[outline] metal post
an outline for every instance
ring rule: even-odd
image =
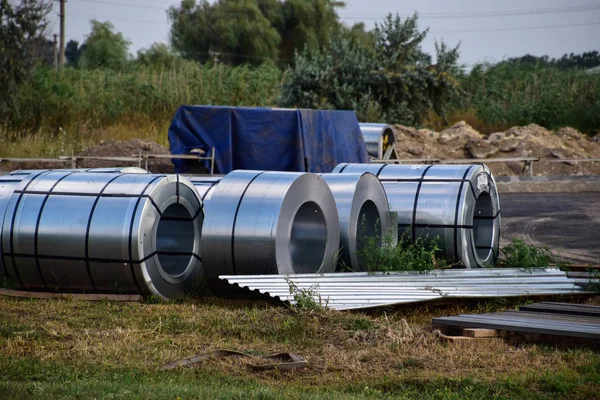
[[[138,153],[138,168],[141,168],[142,153],[141,150]]]
[[[60,54],[59,65],[62,69],[65,63],[65,6],[66,0],[60,0],[60,12],[59,16],[60,20]]]
[[[148,172],[148,158],[146,155],[144,158],[144,167]]]
[[[533,176],[533,162],[535,161],[531,160],[530,160],[529,164],[530,176]]]
[[[214,175],[214,171],[215,153],[215,147],[212,148],[211,163],[211,175]]]

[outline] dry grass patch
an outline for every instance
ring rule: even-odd
[[[449,381],[473,380],[482,385],[495,385],[498,380],[522,380],[527,377],[550,376],[570,373],[574,385],[582,385],[579,371],[600,364],[598,354],[590,350],[558,350],[536,345],[512,346],[499,339],[475,341],[460,345],[441,343],[438,332],[429,326],[431,316],[471,312],[487,308],[502,309],[506,307],[486,303],[435,307],[426,306],[389,312],[355,313],[320,310],[298,311],[264,305],[250,306],[244,303],[205,298],[203,302],[187,300],[179,304],[159,304],[87,303],[75,301],[40,301],[0,299],[0,360],[34,360],[48,365],[61,364],[78,371],[93,368],[104,370],[127,369],[155,375],[167,363],[215,349],[229,349],[260,355],[282,352],[292,352],[308,359],[309,368],[291,372],[250,370],[247,365],[258,361],[253,359],[238,359],[210,360],[194,367],[185,367],[170,373],[225,377],[258,382],[269,387],[335,388],[349,390],[369,382],[385,387],[391,381],[411,382],[411,387]],[[600,390],[600,379],[584,384]],[[160,372],[160,376],[175,376]]]

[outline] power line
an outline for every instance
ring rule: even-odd
[[[600,25],[600,22],[595,22],[591,23],[571,24],[554,25],[536,26],[514,28],[483,29],[463,30],[434,31],[431,31],[432,34],[457,33],[465,33],[488,32],[497,32],[512,31],[535,30],[540,29],[561,28],[578,27],[585,26]]]
[[[476,18],[485,18],[502,17],[515,16],[536,15],[562,13],[580,12],[600,10],[600,5],[586,5],[584,6],[576,6],[552,8],[515,10],[497,11],[462,13],[454,13],[418,14],[419,19],[453,19]],[[370,16],[366,15],[357,16],[355,15],[340,15],[341,19],[360,20],[383,20],[386,16],[374,16],[372,13]],[[408,17],[412,16],[412,14],[404,14],[403,16]]]
[[[119,21],[139,23],[158,24],[160,25],[169,24],[168,21],[158,21],[142,20],[122,18],[109,16],[87,14],[83,13],[74,12],[70,12],[70,14],[97,19],[105,19],[111,21]]]
[[[96,3],[94,4],[111,5],[138,8],[153,9],[165,11],[168,7],[161,7],[136,4],[129,3],[125,3],[119,2],[121,3],[107,1],[93,0],[78,0],[79,2]]]

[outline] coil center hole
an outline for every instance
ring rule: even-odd
[[[375,241],[375,247],[377,248],[381,247],[382,240],[381,223],[378,209],[374,202],[368,199],[362,206],[359,212],[356,236],[356,254],[358,261],[361,266],[366,266],[368,260],[366,259],[365,248],[371,241]]]
[[[180,204],[173,204],[166,208],[161,217],[158,224],[156,236],[156,248],[160,265],[167,274],[175,277],[181,275],[186,269],[191,259],[194,246],[194,225],[192,217],[186,208]]]
[[[320,207],[315,202],[307,202],[300,207],[295,216],[292,224],[290,246],[290,251],[294,269],[298,273],[312,273],[317,272],[325,260],[324,259],[327,241],[327,229],[323,213]]]
[[[494,231],[494,224],[496,223],[496,219],[492,219],[494,215],[494,210],[492,202],[492,197],[487,193],[483,193],[477,198],[474,210],[473,227],[473,242],[475,246],[478,257],[483,260],[488,258],[492,250]]]

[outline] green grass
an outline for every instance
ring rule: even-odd
[[[167,129],[179,105],[277,106],[283,72],[271,66],[251,67],[233,67],[224,65],[204,66],[189,62],[183,62],[170,69],[139,67],[118,72],[101,70],[80,70],[69,68],[59,71],[38,68],[20,89],[15,109],[0,122],[0,157],[52,157],[77,153],[106,139],[126,140],[142,137],[167,146]],[[477,68],[459,80],[463,92],[462,101],[453,106],[446,120],[438,116],[424,117],[422,123],[430,128],[443,129],[449,124],[463,119],[484,133],[502,131],[512,126],[534,123],[553,129],[569,125],[591,135],[600,131],[600,74],[589,74],[579,71],[564,71],[548,68],[521,68],[501,66]],[[367,110],[357,110],[359,115],[368,115]]]
[[[591,74],[581,70],[561,70],[554,68],[539,66],[517,66],[504,64],[493,66],[477,66],[465,77],[461,81],[461,87],[465,93],[457,107],[458,115],[467,111],[475,113],[478,121],[471,121],[475,127],[480,129],[485,133],[491,133],[512,126],[534,123],[550,129],[555,129],[570,126],[589,134],[600,132],[600,74]]]
[[[106,70],[81,70],[68,68],[62,71],[47,69],[37,69],[30,80],[21,87],[17,109],[4,124],[15,130],[57,129],[61,127],[82,127],[92,129],[110,126],[118,122],[125,123],[133,119],[146,119],[150,122],[161,124],[171,120],[179,105],[206,105],[261,106],[272,105],[277,95],[281,73],[276,68],[266,67],[259,68],[218,66],[204,66],[193,63],[183,63],[175,69],[161,69],[140,67],[120,72]]]
[[[383,399],[388,398],[449,399],[515,398],[536,399],[591,399],[600,389],[600,355],[588,349],[554,349],[548,346],[526,345],[516,348],[498,339],[458,346],[442,343],[429,325],[432,316],[511,309],[524,301],[489,301],[404,307],[393,310],[357,313],[279,308],[266,305],[206,298],[202,302],[185,298],[177,304],[153,304],[64,301],[37,301],[0,298],[0,393],[6,398],[186,399],[190,398],[329,399]],[[308,359],[308,368],[291,372],[252,371],[246,359],[211,360],[194,367],[162,372],[160,368],[170,362],[198,353],[219,348],[238,350],[253,354],[267,354],[284,351],[298,354]]]

